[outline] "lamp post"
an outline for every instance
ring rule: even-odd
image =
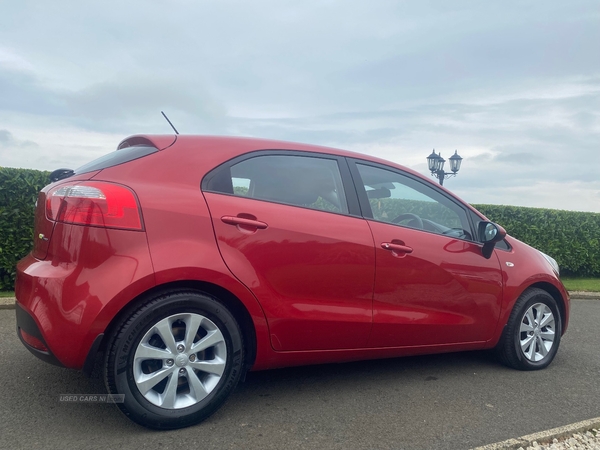
[[[431,175],[436,177],[439,181],[440,185],[444,185],[443,184],[444,179],[451,176],[455,176],[460,169],[462,158],[457,154],[457,150],[455,150],[455,154],[449,158],[451,172],[446,172],[443,170],[444,164],[446,160],[441,157],[441,152],[440,154],[436,154],[434,149],[431,155],[427,156],[428,165]]]

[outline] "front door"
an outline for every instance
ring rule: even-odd
[[[356,167],[363,198],[363,209],[370,209],[372,218],[369,222],[376,246],[376,275],[374,299],[374,324],[369,346],[374,347],[418,346],[482,342],[491,338],[499,317],[502,293],[502,281],[499,261],[494,253],[490,259],[482,257],[480,244],[474,242],[472,227],[468,220],[466,208],[451,197],[421,181],[402,172],[366,164],[357,163]]]

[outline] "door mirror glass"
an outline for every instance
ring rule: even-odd
[[[505,237],[506,233],[504,229],[498,225],[494,223],[490,222],[480,222],[479,227],[479,238],[481,242],[486,243],[493,243],[497,242],[501,240]]]
[[[503,240],[506,235],[506,231],[500,226],[494,223],[483,221],[479,223],[478,229],[479,235],[479,240],[484,244],[482,250],[482,254],[487,260],[491,257],[494,248],[497,242]]]

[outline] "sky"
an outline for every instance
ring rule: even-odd
[[[172,130],[159,112],[164,110],[180,133],[263,137],[335,147],[385,158],[428,175],[426,157],[435,149],[447,160],[456,150],[463,160],[460,172],[443,184],[468,203],[511,205],[600,212],[600,2],[596,0],[499,1],[275,0],[232,1],[226,0],[28,1],[0,0],[0,166],[53,170],[60,167],[75,168],[113,150],[123,138],[137,133],[168,134]]]

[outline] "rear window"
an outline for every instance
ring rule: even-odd
[[[74,172],[77,174],[100,170],[111,167],[144,157],[153,153],[158,152],[158,149],[151,146],[139,145],[124,148],[110,153],[94,160],[78,168]]]

